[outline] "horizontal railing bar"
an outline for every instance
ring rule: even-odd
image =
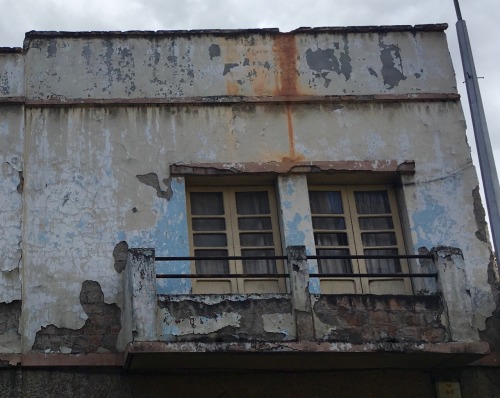
[[[389,277],[393,278],[404,277],[415,278],[432,277],[437,278],[439,274],[435,273],[421,273],[417,274],[409,273],[375,273],[377,274],[369,273],[363,274],[347,273],[343,274],[339,273],[311,273],[308,277],[331,278],[358,278],[356,277],[365,278],[385,278]]]
[[[162,279],[178,279],[182,278],[193,279],[203,279],[208,278],[212,279],[223,278],[257,278],[261,279],[276,278],[288,278],[289,274],[157,274],[155,278]],[[311,273],[308,277],[331,278],[385,278],[389,277],[394,278],[403,277],[416,278],[431,277],[438,278],[438,273],[423,273],[419,274],[403,273],[382,273],[372,274],[338,273]]]
[[[165,261],[182,261],[205,260],[286,260],[288,256],[205,256],[193,257],[189,256],[169,257],[155,257],[155,261],[161,262]],[[315,255],[311,255],[306,257],[309,259],[433,259],[433,255],[320,255],[322,256]]]
[[[435,258],[431,255],[320,255],[322,256],[314,255],[308,255],[306,259],[431,259]]]
[[[177,279],[181,278],[196,279],[201,279],[208,278],[212,279],[223,278],[267,278],[287,278],[290,276],[287,274],[157,274],[155,278],[162,279]]]
[[[253,260],[257,259],[266,260],[286,260],[288,256],[201,256],[197,257],[155,257],[155,261],[182,261],[203,260]]]

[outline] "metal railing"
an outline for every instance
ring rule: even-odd
[[[205,274],[175,274],[157,273],[155,278],[162,279],[178,279],[182,278],[193,279],[234,278],[289,278],[289,274],[267,273],[227,273]],[[325,278],[386,278],[390,277],[425,278],[438,278],[438,272],[424,273],[395,273],[309,273],[309,277],[314,278],[318,277]],[[213,260],[217,261],[230,260],[287,260],[288,256],[202,256],[190,257],[186,256],[170,257],[155,257],[155,261],[160,262],[191,261],[202,260]],[[350,260],[357,259],[423,259],[432,260],[434,257],[430,254],[425,255],[320,255],[310,255],[306,256],[306,260],[313,259],[317,260],[328,259],[346,259]]]

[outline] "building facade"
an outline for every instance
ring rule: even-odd
[[[465,131],[465,123],[443,25],[375,27],[302,28],[287,34],[274,30],[130,32],[28,32],[22,49],[0,49],[0,161],[3,169],[0,184],[0,354],[2,395],[9,396],[209,396],[381,396],[436,397],[498,394],[499,356],[498,276]]]

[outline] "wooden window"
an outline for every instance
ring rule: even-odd
[[[191,256],[196,257],[257,256],[274,256],[281,255],[280,238],[276,209],[276,200],[272,187],[189,187],[187,195],[189,214]],[[193,279],[193,292],[202,294],[217,293],[276,293],[285,291],[285,282],[283,278],[229,278],[221,276],[208,279]],[[220,260],[200,259],[193,262],[192,271],[197,274],[232,274],[236,273],[251,274],[275,274],[284,272],[283,262],[272,259]]]
[[[310,187],[309,195],[316,250],[317,255],[381,255],[393,256],[405,253],[402,233],[394,190],[390,187],[383,186],[369,187],[326,187]],[[411,294],[411,283],[409,279],[401,277],[375,278],[331,278],[325,277],[320,280],[322,293]],[[408,261],[395,258],[385,259],[326,259],[318,260],[319,272],[344,274],[361,273],[408,273]]]

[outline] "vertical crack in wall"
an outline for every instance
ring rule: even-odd
[[[486,326],[484,331],[479,331],[480,339],[488,342],[492,351],[496,352],[500,352],[500,282],[497,263],[494,255],[492,252],[490,256],[490,261],[488,265],[488,282],[491,286],[495,304],[496,304],[496,308],[490,317],[486,319],[485,326]]]
[[[482,203],[479,190],[479,186],[477,186],[472,190],[473,204],[473,209],[476,223],[478,230],[475,232],[476,238],[483,242],[487,242],[488,240],[486,216],[485,210]]]
[[[18,193],[22,195],[23,193],[24,185],[24,181],[23,172],[21,169],[19,172],[18,170],[19,178],[19,182],[16,189]]]
[[[60,328],[53,325],[49,325],[40,329],[36,334],[35,340],[32,350],[37,351],[71,353],[83,353],[117,351],[116,346],[118,335],[121,329],[120,316],[121,318],[121,309],[115,304],[108,304],[104,303],[104,295],[98,282],[88,280],[82,283],[82,288],[80,292],[80,302],[84,310],[88,317],[83,327],[79,329]]]

